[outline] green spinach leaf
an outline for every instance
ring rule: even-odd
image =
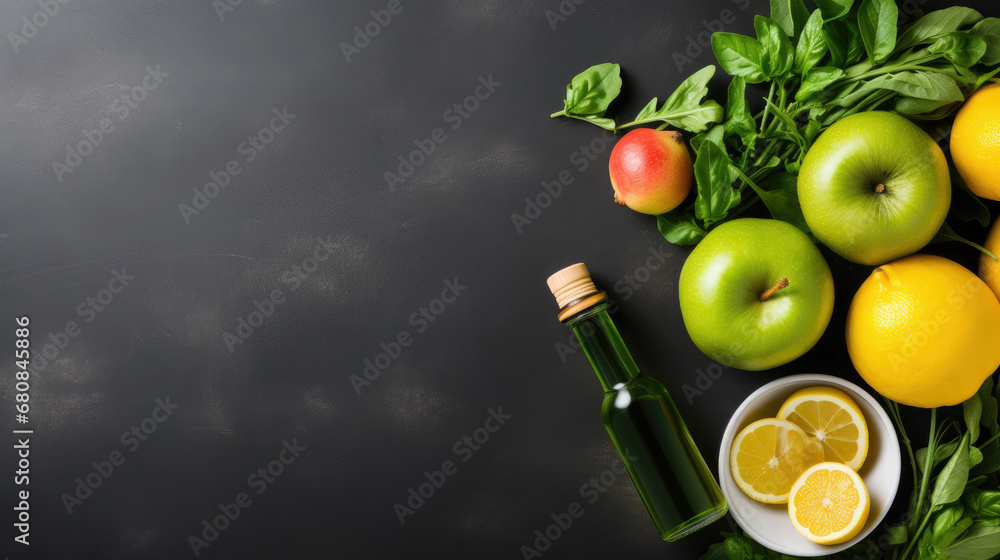
[[[874,63],[879,64],[885,61],[894,50],[896,45],[898,9],[894,0],[863,0],[858,12],[858,24],[862,41],[869,58]]]
[[[970,437],[970,442],[974,443],[978,440],[980,431],[980,423],[982,416],[982,402],[978,393],[962,403],[964,420]]]
[[[746,82],[742,76],[735,76],[730,83],[727,94],[725,129],[725,135],[739,135],[746,144],[750,144],[757,132],[755,122],[750,112],[746,96]]]
[[[813,94],[824,90],[843,76],[843,70],[832,67],[820,67],[811,69],[805,77],[799,89],[796,93],[795,99],[800,102],[808,99]]]
[[[911,119],[930,120],[939,120],[952,112],[960,106],[961,102],[934,100],[903,96],[896,98],[892,109],[897,113],[911,117]]]
[[[724,109],[714,100],[703,101],[708,92],[708,84],[715,71],[715,65],[709,65],[690,76],[682,82],[661,107],[657,108],[658,99],[654,98],[640,111],[634,122],[622,126],[631,126],[647,122],[661,121],[690,132],[698,133],[708,128],[710,124],[720,122],[724,116]]]
[[[931,464],[931,470],[937,467],[937,465],[952,456],[958,448],[958,441],[955,441],[938,445],[935,449]],[[916,451],[915,456],[918,468],[922,473],[926,459],[927,448],[921,448]]]
[[[809,12],[802,0],[770,0],[771,15],[771,19],[780,26],[787,36],[794,38],[799,36],[809,16]]]
[[[961,497],[969,477],[970,464],[969,459],[969,434],[965,433],[959,443],[957,452],[949,460],[942,469],[935,482],[933,491],[931,495],[931,507],[938,507],[953,503]]]
[[[574,77],[567,87],[564,111],[566,115],[603,117],[610,104],[620,93],[622,82],[620,75],[620,68],[619,64],[606,63],[593,66]]]
[[[985,40],[970,33],[962,32],[951,32],[937,38],[929,48],[929,52],[943,55],[947,60],[960,67],[970,67],[979,62],[986,52],[987,45]]]
[[[941,550],[945,557],[951,560],[988,560],[995,557],[1000,548],[1000,526],[974,525],[963,538],[955,542],[951,545]]]
[[[855,0],[814,0],[815,4],[822,11],[824,19],[831,20],[835,20],[841,18],[849,13]]]
[[[1000,64],[1000,18],[992,17],[984,19],[976,24],[969,32],[972,35],[980,38],[984,40],[987,46],[986,51],[980,61],[989,66]]]
[[[956,31],[979,22],[983,17],[979,12],[970,8],[958,6],[954,6],[926,14],[904,30],[900,36],[895,48],[895,52],[901,52],[917,45],[931,42],[939,36]]]
[[[849,107],[864,99],[877,90],[885,90],[894,91],[902,95],[918,99],[924,99],[948,103],[964,101],[964,96],[953,79],[937,72],[919,71],[910,71],[884,75],[866,82],[851,93],[831,102],[842,107]]]
[[[824,29],[824,36],[830,53],[831,63],[833,67],[842,68],[847,65],[848,55],[850,44],[850,36],[848,27],[844,22],[835,20],[826,22]]]
[[[810,230],[806,222],[798,199],[796,186],[798,181],[795,176],[786,172],[779,172],[772,176],[755,190],[773,217],[792,224],[808,235]],[[774,186],[773,190],[764,190],[765,186]]]
[[[828,49],[823,31],[823,21],[821,12],[817,9],[808,18],[799,36],[795,51],[794,62],[796,71],[801,75],[805,75],[822,60]]]
[[[966,507],[980,518],[1000,519],[1000,491],[994,490],[983,490],[973,489],[966,492],[963,497],[963,501]]]
[[[730,159],[724,148],[712,141],[705,141],[700,147],[694,167],[694,173],[697,185],[697,197],[695,203],[695,209],[696,217],[708,224],[720,221],[725,218],[729,210],[740,202],[741,198],[739,191],[733,188],[733,184],[737,178]]]
[[[965,507],[961,504],[953,504],[944,508],[935,514],[933,523],[931,526],[931,531],[934,536],[934,543],[937,545],[941,537],[957,523],[961,520],[965,512]]]
[[[691,214],[676,209],[657,216],[657,225],[660,232],[667,241],[676,245],[686,246],[698,244],[707,234]]]
[[[711,40],[713,51],[722,69],[732,76],[743,76],[747,83],[758,83],[764,80],[764,72],[761,66],[762,47],[760,42],[750,37],[726,32],[718,32],[713,34]]]
[[[848,51],[847,64],[853,64],[862,60],[866,55],[865,47],[858,23],[856,19],[848,17],[842,20],[848,31]]]
[[[997,399],[992,393],[994,386],[994,379],[991,377],[986,379],[978,391],[982,404],[982,412],[981,421],[982,425],[988,429],[991,435],[995,435],[1000,433],[1000,423],[998,423],[998,403]],[[1000,390],[1000,384],[996,387]]]
[[[784,82],[794,62],[794,52],[789,38],[775,22],[769,18],[757,15],[754,21],[759,43],[762,45],[761,65],[766,77],[779,82]]]

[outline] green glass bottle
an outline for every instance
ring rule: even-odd
[[[548,283],[560,306],[559,319],[573,329],[605,390],[602,407],[604,424],[640,496],[662,537],[665,541],[675,541],[723,517],[727,511],[727,505],[717,482],[708,468],[665,387],[657,381],[640,373],[608,313],[610,302],[605,293],[596,289],[584,264],[580,263],[559,271],[548,279]]]

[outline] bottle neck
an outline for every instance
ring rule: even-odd
[[[620,384],[626,383],[639,375],[639,371],[608,313],[609,302],[605,301],[582,311],[566,320],[567,324],[572,328],[606,392],[615,391]]]

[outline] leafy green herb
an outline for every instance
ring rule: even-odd
[[[563,110],[552,114],[551,117],[564,116],[584,120],[608,130],[614,130],[614,123],[612,119],[603,118],[610,104],[620,93],[622,82],[620,75],[620,68],[619,64],[605,63],[593,66],[573,78],[567,89]]]
[[[844,76],[844,71],[838,68],[830,67],[819,67],[811,69],[805,77],[800,88],[796,94],[795,101],[803,101],[809,98],[813,94],[824,90]]]
[[[969,476],[969,434],[967,433],[959,443],[958,450],[946,464],[938,476],[931,498],[931,507],[934,508],[954,502],[960,498],[964,489]]]
[[[698,244],[708,233],[700,227],[694,217],[687,213],[675,210],[657,216],[657,222],[658,228],[662,235],[670,242],[674,244],[684,246]]]
[[[778,24],[786,35],[794,38],[799,36],[805,26],[810,14],[802,0],[770,0],[771,15],[774,22]]]
[[[980,429],[980,421],[982,417],[982,403],[980,395],[978,393],[963,403],[963,414],[967,429],[970,435],[970,441],[974,442],[978,440]]]
[[[936,234],[931,243],[936,243],[952,241],[957,241],[970,246],[997,260],[997,256],[987,249],[975,243],[963,238],[956,233],[954,231],[946,221],[942,226],[941,230]]]
[[[745,144],[752,145],[757,133],[756,124],[751,114],[746,98],[746,83],[744,77],[736,76],[732,80],[728,89],[728,101],[726,107],[724,130],[726,136],[739,136]]]
[[[899,38],[896,48],[897,52],[922,44],[931,42],[939,36],[973,25],[984,18],[978,11],[966,7],[954,6],[926,14],[905,30]]]
[[[707,66],[686,79],[662,105],[657,109],[658,99],[654,98],[641,110],[634,121],[617,127],[625,128],[642,124],[655,123],[663,123],[692,132],[701,132],[711,124],[722,120],[726,112],[716,101],[703,99],[708,95],[708,84],[715,72],[715,66]]]
[[[977,525],[973,527],[963,539],[941,550],[942,557],[951,560],[989,560],[995,557],[1000,549],[1000,526]]]
[[[736,173],[726,151],[713,141],[707,141],[700,147],[694,167],[694,173],[696,181],[698,194],[695,203],[695,217],[709,224],[720,221],[725,218],[729,210],[741,201],[740,192],[732,187],[737,178]]]
[[[863,44],[868,56],[872,63],[879,64],[885,61],[896,47],[898,8],[893,0],[863,0],[858,12],[858,24]]]
[[[758,15],[754,19],[756,33],[762,48],[761,53],[761,64],[765,77],[782,83],[787,78],[786,74],[790,71],[794,62],[794,51],[788,35],[771,19]]]
[[[970,67],[977,63],[985,53],[987,46],[985,40],[970,33],[956,31],[941,36],[929,47],[928,52],[936,54],[940,54],[955,65],[959,67]]]
[[[986,50],[980,61],[984,64],[992,66],[1000,63],[1000,18],[990,17],[978,22],[969,32],[972,35],[983,39],[987,46]]]
[[[1000,519],[1000,491],[973,490],[966,493],[964,497],[964,505],[974,514],[985,519]]]
[[[847,14],[850,10],[855,0],[813,0],[822,13],[824,18],[828,20],[835,20]]]
[[[798,39],[795,51],[794,60],[796,72],[800,75],[805,75],[820,62],[828,50],[825,36],[822,30],[823,21],[821,12],[817,10],[808,18]]]
[[[750,211],[761,202],[772,216],[807,230],[794,189],[776,188],[768,181],[779,174],[790,175],[793,182],[811,145],[825,129],[846,116],[869,110],[893,111],[920,123],[947,120],[970,94],[1000,73],[1000,18],[985,18],[976,10],[957,6],[929,12],[902,28],[897,27],[898,8],[894,0],[813,0],[817,9],[810,11],[803,0],[769,0],[771,17],[755,16],[756,38],[722,31],[712,34],[711,45],[719,67],[731,76],[724,106],[709,98],[709,85],[715,73],[715,65],[705,67],[685,79],[665,101],[652,98],[629,123],[620,124],[605,114],[621,89],[620,68],[614,64],[599,64],[576,76],[568,86],[563,110],[551,115],[579,119],[616,132],[634,126],[673,127],[690,133],[698,183],[694,203],[685,210],[676,210],[657,224],[666,239],[679,244],[696,244],[716,225]],[[955,175],[950,219],[989,225],[990,210]],[[985,252],[982,247],[960,237],[946,223],[933,241],[960,241]],[[988,443],[977,471],[1000,464],[991,451],[1000,447]],[[767,94],[759,105],[752,102],[756,90],[747,86],[758,83]],[[938,141],[944,142],[948,134],[938,134]],[[948,132],[947,123],[937,128]]]
[[[773,190],[765,190],[751,183],[751,185],[764,203],[768,210],[774,218],[791,223],[806,233],[810,232],[799,203],[796,188],[796,181],[793,175],[785,172],[784,177],[788,177],[792,180],[780,180],[772,181],[779,187]]]
[[[764,80],[764,73],[761,66],[763,49],[761,43],[753,38],[731,33],[718,32],[713,34],[711,40],[712,48],[721,68],[730,75],[744,77],[747,83],[758,83]]]

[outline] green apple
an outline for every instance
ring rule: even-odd
[[[824,132],[807,152],[801,167],[798,182],[798,195],[806,222],[815,236],[834,251],[848,260],[867,265],[879,265],[913,253],[926,245],[941,228],[951,203],[951,184],[947,162],[941,148],[929,135],[904,117],[892,113],[875,111],[855,114],[841,119]]]
[[[712,230],[690,255],[682,268],[679,285],[680,306],[685,325],[695,345],[707,355],[724,365],[754,371],[772,368],[786,363],[802,355],[814,346],[826,329],[832,314],[834,298],[834,283],[828,264],[808,236],[791,224],[779,220],[743,218],[725,223]]]

